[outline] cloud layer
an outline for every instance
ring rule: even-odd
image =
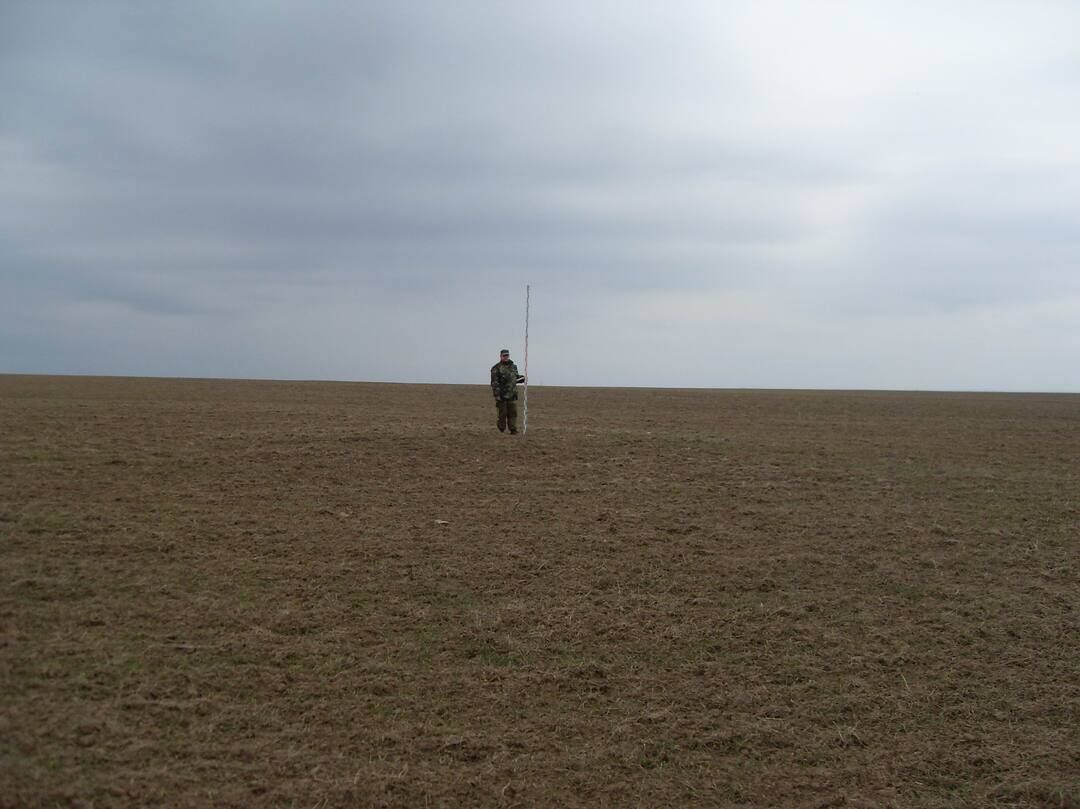
[[[531,380],[543,384],[1080,390],[1080,66],[1072,40],[1080,15],[1068,4],[960,3],[945,10],[900,3],[604,3],[585,4],[265,2],[13,4],[0,11],[0,300],[1,371],[481,382],[499,346],[521,352],[525,283],[532,283]]]

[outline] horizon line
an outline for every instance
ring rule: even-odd
[[[969,394],[1004,395],[1035,395],[1080,396],[1080,390],[995,389],[989,388],[914,388],[850,387],[718,386],[702,387],[650,385],[600,385],[536,384],[529,387],[551,389],[561,388],[576,389],[679,391],[754,392],[884,393]],[[485,382],[440,382],[321,378],[270,377],[183,376],[148,374],[119,374],[16,372],[0,371],[0,377],[29,377],[79,379],[148,380],[187,382],[249,382],[317,384],[405,385],[451,387],[489,387]]]

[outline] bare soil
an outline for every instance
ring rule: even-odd
[[[1080,807],[1080,396],[532,388],[527,436],[499,435],[487,387],[0,376],[0,806],[445,807]]]

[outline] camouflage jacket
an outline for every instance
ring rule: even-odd
[[[491,367],[491,385],[493,396],[498,400],[517,401],[516,384],[525,380],[520,374],[514,361],[500,362]]]

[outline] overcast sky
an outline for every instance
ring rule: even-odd
[[[1029,1],[614,2],[378,2],[6,0],[0,4],[0,372],[240,377],[482,383],[503,345],[523,360],[526,284],[531,284],[530,381],[536,384],[1079,391],[1080,380],[1080,2]]]

